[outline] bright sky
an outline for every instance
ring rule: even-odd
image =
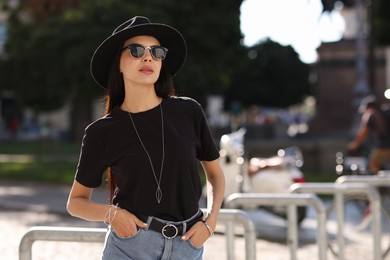
[[[268,38],[283,45],[291,45],[300,56],[301,60],[306,63],[312,63],[316,61],[317,57],[316,48],[320,46],[321,42],[337,41],[341,38],[344,27],[344,20],[338,12],[332,12],[331,16],[326,13],[321,15],[322,8],[320,0],[245,0],[241,6],[241,30],[244,36],[244,45],[251,46],[264,39]]]

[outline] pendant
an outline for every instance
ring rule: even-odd
[[[162,199],[162,192],[160,186],[158,186],[156,190],[156,198],[158,203],[160,204],[160,203]]]

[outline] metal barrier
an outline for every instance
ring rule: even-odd
[[[290,186],[290,191],[295,192],[300,192],[320,194],[331,194],[335,196],[336,211],[338,230],[337,237],[337,241],[339,248],[339,259],[345,259],[344,222],[344,209],[343,207],[345,194],[360,194],[366,195],[371,204],[373,219],[373,251],[374,259],[377,260],[381,259],[381,246],[380,248],[381,228],[380,203],[380,199],[378,191],[371,185],[360,183],[297,183]]]
[[[53,241],[76,242],[94,242],[103,243],[105,238],[107,229],[105,228],[87,228],[65,227],[33,227],[25,233],[20,242],[19,247],[19,260],[32,260],[32,246],[35,241]],[[245,239],[246,259],[251,260],[256,260],[256,235],[255,228],[252,222],[244,211],[231,209],[221,209],[219,214],[218,221],[229,224],[229,223],[236,222],[240,223],[244,227],[245,233],[244,237]]]
[[[327,240],[326,231],[326,215],[325,208],[320,199],[316,195],[310,194],[271,194],[249,193],[236,193],[229,196],[225,201],[225,205],[231,208],[245,205],[246,206],[263,206],[267,205],[280,206],[286,206],[288,210],[288,232],[287,243],[290,249],[291,259],[297,259],[296,253],[298,245],[297,216],[297,206],[314,206],[317,213],[318,228],[317,235],[317,239],[319,258],[321,260],[326,259]],[[230,231],[228,235],[233,234]],[[228,248],[232,248],[232,246],[228,246]]]
[[[256,260],[256,232],[255,227],[253,223],[245,212],[241,210],[233,209],[221,209],[219,214],[218,221],[226,223],[227,251],[227,255],[228,259],[235,259],[234,254],[232,250],[233,246],[229,247],[231,244],[229,240],[233,235],[233,230],[230,224],[238,222],[243,226],[245,231],[244,234],[245,241],[246,259],[249,260]]]
[[[107,229],[105,228],[87,228],[65,227],[32,227],[25,233],[20,242],[19,247],[19,260],[32,260],[32,246],[34,242],[39,240],[48,241],[80,242],[97,242],[103,243],[104,241]]]
[[[337,177],[336,183],[363,183],[371,185],[378,187],[390,186],[390,176],[388,175],[349,175],[347,176],[342,176],[338,178]]]

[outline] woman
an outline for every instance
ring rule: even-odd
[[[121,25],[96,49],[91,61],[91,73],[98,84],[107,89],[106,116],[92,123],[86,128],[74,182],[68,199],[67,208],[71,215],[91,221],[103,221],[109,226],[103,253],[103,259],[202,259],[203,244],[213,233],[223,198],[224,188],[224,177],[218,162],[218,151],[213,141],[201,106],[191,98],[175,97],[172,78],[184,63],[186,56],[186,45],[182,36],[176,29],[164,24],[152,23],[145,17],[134,17]],[[197,160],[201,162],[207,177],[213,188],[212,204],[207,216],[203,216],[198,204],[201,193],[201,186],[197,168]],[[111,194],[109,204],[100,204],[91,200],[93,189],[100,186],[105,171],[107,175]]]

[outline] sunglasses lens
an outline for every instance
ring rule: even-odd
[[[142,58],[145,54],[146,48],[150,49],[151,54],[154,59],[159,60],[163,60],[166,56],[168,49],[165,48],[160,46],[145,47],[141,45],[137,44],[132,44],[126,47],[129,49],[129,50],[132,57],[137,58]]]
[[[130,54],[135,58],[140,58],[144,56],[145,52],[145,48],[143,46],[137,45],[131,45],[128,47],[130,51]]]
[[[166,57],[167,51],[168,50],[162,47],[154,46],[156,47],[152,47],[151,50],[152,56],[156,59],[162,60]]]

